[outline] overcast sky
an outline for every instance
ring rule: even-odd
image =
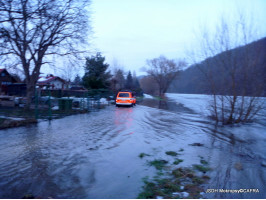
[[[163,55],[172,59],[185,58],[188,50],[197,44],[194,39],[200,26],[214,27],[218,19],[220,19],[222,14],[233,16],[240,8],[246,13],[251,13],[259,28],[259,38],[266,35],[266,27],[265,23],[266,15],[266,0],[242,0],[238,1],[228,0],[138,0],[92,0],[91,10],[92,14],[91,19],[91,23],[93,30],[92,49],[96,51],[100,51],[110,65],[116,60],[126,70],[135,70],[138,75],[142,74],[139,69],[146,65],[146,59],[151,59]]]

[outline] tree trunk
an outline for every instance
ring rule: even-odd
[[[42,63],[43,54],[41,54],[39,60],[35,62],[35,66],[33,72],[27,76],[26,80],[27,88],[27,98],[26,107],[25,107],[28,111],[30,108],[30,107],[32,100],[33,95],[34,97],[36,84],[39,78],[40,70]]]
[[[31,76],[30,75],[28,80],[26,80],[27,88],[27,94],[26,99],[27,97],[26,106],[25,108],[28,110],[30,109],[30,106],[32,102],[32,98],[34,95],[35,91],[35,87],[39,76],[39,72],[35,73],[34,72]]]
[[[27,97],[26,102],[26,104],[25,109],[28,110],[30,109],[31,101],[32,103],[32,98],[34,94],[35,88],[35,84],[34,84],[30,82],[28,83],[27,84],[27,92],[26,99]]]
[[[237,97],[235,94],[233,97],[233,102],[230,102],[231,105],[229,118],[227,119],[226,124],[233,124],[234,123],[234,119],[233,115],[235,114],[235,109],[237,98]]]
[[[162,90],[160,84],[159,87],[159,97],[162,97]]]

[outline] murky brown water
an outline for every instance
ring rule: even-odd
[[[209,174],[212,178],[206,188],[221,189],[244,189],[255,188],[259,189],[260,193],[252,193],[230,194],[222,193],[206,194],[205,198],[266,198],[266,168],[261,166],[261,162],[266,159],[266,139],[258,133],[266,132],[266,127],[260,124],[248,125],[240,128],[236,127],[215,128],[207,119],[189,109],[182,106],[176,107],[173,103],[169,103],[163,107],[169,111],[140,105],[132,108],[118,108],[111,106],[97,112],[79,115],[75,115],[51,121],[43,121],[36,125],[0,131],[0,198],[21,198],[26,194],[32,193],[35,197],[46,198],[136,198],[143,184],[142,179],[146,176],[154,176],[156,172],[154,168],[147,165],[147,160],[158,158],[168,159],[164,151],[177,151],[181,148],[185,149],[180,157],[185,160],[179,166],[190,166],[194,164],[199,164],[200,156],[205,158],[213,169]],[[153,155],[144,159],[137,157],[141,152]],[[201,147],[188,145],[196,142],[205,144]],[[242,170],[235,169],[235,163],[241,163]]]

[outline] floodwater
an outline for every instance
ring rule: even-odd
[[[183,148],[184,150],[179,157],[185,161],[180,166],[191,166],[200,162],[200,156],[207,160],[213,170],[207,173],[211,178],[205,189],[258,189],[259,193],[242,193],[238,194],[224,193],[217,193],[205,194],[204,198],[266,198],[266,168],[261,165],[266,159],[266,124],[260,123],[238,127],[223,127],[217,128],[206,118],[190,109],[172,102],[165,102],[160,105],[151,100],[147,100],[132,108],[118,108],[110,106],[97,112],[70,116],[60,119],[52,120],[51,122],[45,121],[26,127],[14,128],[0,131],[0,198],[21,198],[28,193],[40,198],[136,198],[141,191],[143,183],[142,178],[147,176],[152,177],[157,173],[154,167],[148,165],[147,161],[159,158],[170,159],[164,152],[169,151],[177,151]],[[142,159],[138,157],[142,153],[153,155]],[[193,143],[202,143],[204,146],[192,146]]]

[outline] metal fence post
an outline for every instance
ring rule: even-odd
[[[90,100],[88,95],[87,97],[87,107],[88,113],[90,110]]]
[[[80,107],[83,111],[85,108],[85,103],[84,96],[83,94],[81,101],[81,107]]]
[[[100,109],[100,99],[98,99],[97,102],[97,108]]]
[[[49,107],[49,118],[47,119],[51,120],[52,119],[51,106],[51,91],[49,88],[49,97],[48,101]]]
[[[35,119],[38,119],[39,112],[38,109],[38,103],[39,105],[38,100],[38,86],[36,86],[35,89]]]

